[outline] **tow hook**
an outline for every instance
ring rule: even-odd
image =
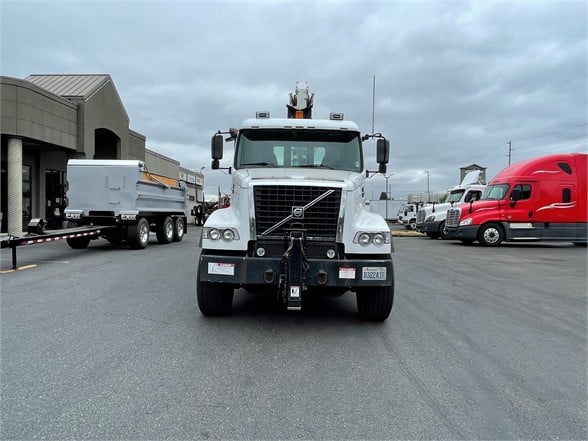
[[[282,298],[286,304],[288,310],[301,310],[301,304],[302,294],[305,288],[304,281],[305,275],[309,266],[304,254],[303,239],[303,232],[295,230],[290,232],[289,245],[283,256],[285,274],[285,278],[282,287]]]

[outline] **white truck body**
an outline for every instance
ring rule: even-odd
[[[479,200],[486,186],[479,183],[480,174],[479,170],[468,172],[460,184],[452,188],[448,192],[448,196],[445,203],[427,205],[418,210],[416,218],[416,229],[425,234],[432,239],[445,238],[444,228],[448,210],[455,205],[466,203],[472,200]]]
[[[304,117],[271,119],[266,116],[245,120],[238,130],[228,131],[235,142],[235,156],[232,166],[233,190],[230,207],[217,210],[207,219],[202,232],[202,252],[199,260],[197,294],[200,310],[206,315],[222,315],[230,313],[234,288],[245,287],[250,291],[271,292],[287,309],[300,309],[304,298],[319,294],[340,295],[349,290],[356,292],[359,312],[364,319],[380,321],[387,318],[392,307],[394,282],[391,254],[393,250],[389,225],[380,215],[369,211],[364,199],[366,174],[360,133],[356,124],[342,119],[320,120],[311,119],[308,106],[299,111],[301,100],[291,100],[290,114],[304,113]],[[389,144],[379,133],[377,145],[380,170],[385,172]],[[218,160],[222,158],[223,135],[219,133],[212,140],[213,169],[218,167]]]

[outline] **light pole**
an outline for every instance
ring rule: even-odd
[[[431,203],[430,192],[430,173],[428,170],[424,172],[427,173],[427,190],[428,200],[427,202]]]
[[[388,219],[388,202],[390,198],[390,195],[388,183],[389,178],[394,174],[391,173],[386,175],[385,174],[386,184],[386,207],[385,212],[386,222]]]

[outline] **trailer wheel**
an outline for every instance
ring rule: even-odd
[[[157,224],[156,236],[159,243],[166,244],[170,243],[174,238],[174,223],[172,219],[168,216],[163,219],[163,221]]]
[[[502,228],[497,224],[493,223],[489,223],[481,227],[478,233],[478,239],[481,245],[491,247],[500,245],[504,238],[504,234]]]
[[[364,320],[377,322],[386,320],[389,316],[393,305],[394,293],[394,286],[382,286],[378,287],[369,287],[357,289],[356,295],[359,317]]]
[[[199,308],[203,315],[208,316],[222,316],[230,314],[232,307],[234,289],[229,285],[201,281],[199,272],[198,271],[197,282],[197,299]]]
[[[144,218],[140,218],[137,223],[129,226],[127,230],[127,239],[131,248],[136,249],[141,249],[145,248],[148,244],[149,240],[149,225],[148,221]]]
[[[73,249],[83,249],[87,247],[90,242],[91,238],[87,236],[85,237],[81,237],[67,238],[66,240],[69,246]]]
[[[183,218],[182,217],[178,217],[175,221],[175,225],[173,235],[173,241],[178,242],[182,240],[184,236],[185,232],[185,223]]]

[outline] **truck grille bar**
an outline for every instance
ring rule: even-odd
[[[446,226],[451,227],[456,227],[458,226],[461,213],[461,209],[459,208],[452,208],[447,211],[446,220]]]
[[[334,241],[336,237],[341,197],[341,188],[336,188],[305,186],[296,186],[278,185],[276,186],[255,186],[254,193],[256,233],[259,237],[263,232],[272,231],[264,237],[285,237],[295,224],[304,229],[306,238]],[[318,199],[321,199],[302,211],[300,209]],[[327,196],[320,197],[331,191]],[[276,228],[276,224],[282,224]],[[283,223],[286,218],[290,219]],[[298,215],[293,215],[296,211]]]

